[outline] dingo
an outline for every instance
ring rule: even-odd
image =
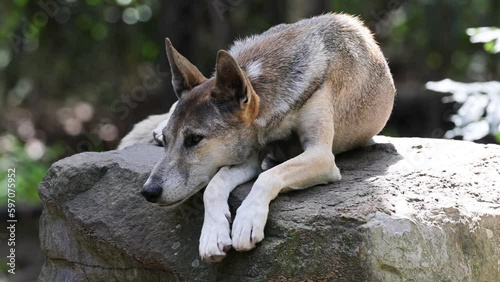
[[[239,251],[250,250],[263,239],[270,202],[281,192],[341,180],[340,172],[335,163],[335,154],[357,147],[366,143],[384,127],[390,115],[395,95],[393,80],[384,56],[367,28],[356,18],[342,14],[327,14],[290,24],[280,24],[261,34],[237,41],[228,51],[221,50],[217,55],[215,74],[209,78],[204,77],[197,68],[175,50],[170,41],[166,38],[166,50],[170,64],[174,89],[179,99],[168,114],[151,119],[140,124],[126,137],[120,147],[140,142],[144,131],[165,146],[165,153],[153,170],[141,192],[147,200],[162,206],[175,206],[205,187],[204,198],[205,213],[199,248],[201,257],[208,261],[220,261],[231,246]],[[238,209],[231,230],[230,225],[231,216],[227,202],[229,194],[235,187],[252,179],[258,176],[249,194]],[[294,136],[300,143],[300,151],[287,140]]]

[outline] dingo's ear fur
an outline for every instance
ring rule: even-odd
[[[220,50],[217,56],[216,67],[215,86],[211,93],[211,97],[217,101],[219,105],[223,105],[231,111],[235,109],[241,109],[240,115],[242,120],[250,124],[255,119],[258,114],[259,102],[259,97],[255,92],[247,76],[232,56],[226,51]]]
[[[166,52],[169,62],[171,70],[172,76],[172,83],[175,93],[179,99],[182,93],[191,89],[207,80],[199,70],[176,50],[173,46],[169,38],[165,39],[166,48]]]

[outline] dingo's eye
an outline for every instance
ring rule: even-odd
[[[204,137],[204,136],[193,134],[191,134],[186,137],[184,141],[185,146],[189,148],[194,146],[201,142]]]

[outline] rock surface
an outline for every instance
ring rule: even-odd
[[[375,144],[337,156],[336,160],[343,176],[340,182],[281,195],[271,203],[264,241],[253,251],[240,253],[231,250],[221,264],[202,263],[198,255],[198,241],[204,216],[201,192],[178,208],[170,210],[154,206],[139,196],[140,188],[162,152],[161,148],[146,145],[134,146],[122,151],[78,154],[55,163],[39,187],[39,193],[44,204],[40,237],[46,260],[39,281],[304,281],[500,281],[500,146],[475,144],[469,142],[411,138],[395,138],[377,137]],[[249,183],[236,189],[229,200],[233,214],[251,187]]]

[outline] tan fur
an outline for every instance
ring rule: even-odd
[[[248,91],[250,92],[248,96],[249,100],[247,104],[246,105],[242,105],[242,110],[241,119],[245,124],[247,127],[251,126],[254,121],[257,117],[259,113],[260,101],[260,99],[251,86],[251,84],[247,77],[245,75],[245,79],[247,86],[248,87],[249,87]]]
[[[229,51],[218,51],[215,76],[207,79],[185,58],[178,54],[167,38],[167,53],[171,67],[173,85],[180,100],[163,132],[166,143],[165,155],[155,167],[143,189],[143,195],[151,201],[161,205],[176,206],[208,183],[204,196],[206,213],[200,241],[200,255],[204,260],[217,261],[223,258],[228,247],[232,247],[239,251],[251,249],[264,238],[264,230],[270,203],[279,193],[340,180],[340,171],[335,162],[335,154],[357,147],[366,143],[385,126],[392,109],[395,92],[394,84],[386,61],[372,35],[359,19],[347,15],[328,14],[287,25],[279,25],[261,34],[236,42]],[[258,176],[249,194],[238,209],[231,230],[229,229],[227,199],[233,188],[255,176]],[[268,155],[262,164],[262,155],[267,151]],[[192,143],[193,137],[200,137],[198,142]],[[261,165],[267,170],[259,174]]]

